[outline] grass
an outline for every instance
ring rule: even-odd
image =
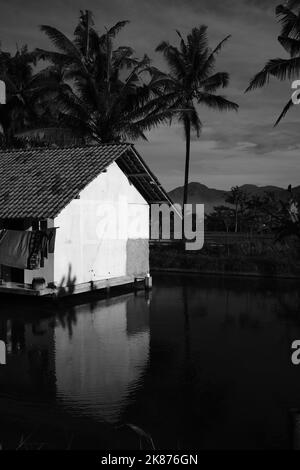
[[[246,254],[235,246],[227,247],[205,247],[200,251],[186,251],[178,246],[161,246],[158,244],[151,247],[150,256],[150,263],[151,269],[172,269],[197,271],[205,273],[218,273],[222,274],[231,273],[237,273],[261,275],[266,276],[300,276],[300,258],[298,248],[293,249],[275,250],[262,249],[259,253],[250,251]]]

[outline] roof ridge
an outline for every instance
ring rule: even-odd
[[[76,149],[95,148],[113,146],[126,147],[133,147],[134,145],[133,143],[127,142],[122,142],[118,143],[116,142],[113,142],[109,143],[101,143],[97,144],[73,145],[49,147],[43,147],[17,148],[1,148],[0,146],[0,152],[6,153],[21,152],[31,152],[45,150],[43,151],[50,150],[56,151],[63,150],[72,149]]]
[[[49,148],[17,149],[0,152],[0,218],[54,218],[89,184],[93,182],[111,163],[116,162],[120,169],[145,199],[149,204],[158,201],[164,201],[171,202],[155,176],[149,169],[133,145],[123,142],[92,145]]]

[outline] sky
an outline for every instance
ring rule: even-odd
[[[118,39],[121,44],[133,47],[138,57],[147,52],[155,66],[164,68],[163,58],[154,50],[160,41],[167,40],[174,44],[178,43],[177,29],[185,36],[194,26],[208,25],[209,44],[213,47],[228,34],[233,35],[218,57],[216,71],[228,71],[231,77],[230,86],[222,94],[240,105],[239,111],[221,113],[202,107],[198,110],[204,127],[199,139],[193,138],[191,149],[190,181],[199,182],[208,186],[226,190],[235,185],[249,184],[287,186],[300,184],[300,144],[299,133],[300,107],[295,106],[278,127],[274,128],[274,122],[291,95],[291,83],[271,80],[268,87],[246,94],[244,92],[251,79],[270,58],[288,57],[277,40],[280,28],[274,12],[279,0],[75,0],[0,0],[0,38],[3,50],[15,50],[16,45],[27,44],[31,47],[51,48],[49,40],[39,29],[39,25],[46,24],[56,27],[71,37],[81,9],[89,9],[94,13],[96,29],[102,32],[117,21],[126,20],[131,21],[120,34]],[[137,149],[168,191],[183,184],[185,151],[185,143],[181,126],[175,120],[171,126],[158,127],[147,134],[148,142],[136,142]]]

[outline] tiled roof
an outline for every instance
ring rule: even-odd
[[[55,216],[70,202],[78,195],[81,190],[95,178],[110,164],[132,147],[128,144],[113,144],[99,146],[64,148],[45,148],[26,150],[20,150],[0,151],[0,218],[50,218]]]
[[[0,218],[33,218],[42,219],[55,217],[92,181],[108,166],[116,160],[118,165],[149,203],[160,201],[170,201],[167,195],[156,178],[149,169],[131,144],[104,144],[95,146],[60,148],[44,148],[25,150],[0,150]]]

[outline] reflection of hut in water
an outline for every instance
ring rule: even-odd
[[[27,405],[33,410],[35,406],[35,400],[42,400],[54,406],[51,418],[55,421],[56,412],[69,413],[74,417],[95,418],[100,421],[116,422],[130,400],[131,395],[138,387],[148,362],[150,337],[149,328],[149,303],[145,302],[144,291],[135,295],[131,294],[106,301],[74,307],[70,318],[70,311],[67,309],[57,314],[55,323],[49,318],[35,322],[25,322],[21,315],[3,316],[0,322],[0,339],[5,340],[7,347],[7,365],[0,370],[0,411],[7,408],[6,398],[16,400],[17,410],[8,410],[10,415],[18,413],[17,409],[24,413]],[[45,407],[43,417],[48,413]],[[22,408],[23,399],[26,406]]]
[[[85,311],[88,306],[76,307],[76,326],[71,339],[66,329],[57,328],[55,332],[56,363],[57,395],[65,409],[77,414],[93,417],[98,420],[117,422],[130,400],[131,393],[137,390],[148,361],[150,337],[149,326],[149,309],[144,297],[130,296],[122,297],[115,301],[103,302],[94,307],[92,315]]]

